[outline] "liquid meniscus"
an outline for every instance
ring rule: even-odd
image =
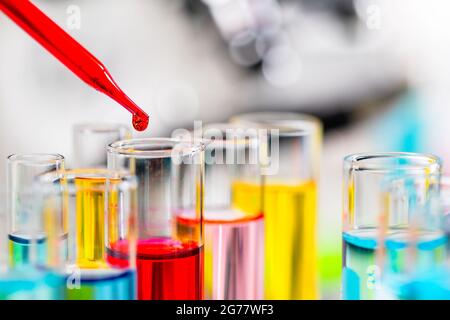
[[[136,298],[135,281],[135,272],[131,270],[109,269],[82,269],[78,272],[74,268],[74,272],[68,276],[67,281],[66,298],[70,300],[133,300]]]
[[[226,211],[210,210],[205,211],[205,292],[206,299],[221,300],[259,300],[264,298],[264,218],[262,214],[247,219],[241,212],[230,209]]]
[[[378,233],[376,229],[362,229],[343,233],[343,298],[350,300],[369,300],[381,298],[388,294],[388,298],[400,298],[403,283],[410,281],[411,250],[412,246],[415,252],[414,259],[414,270],[432,270],[442,264],[445,258],[445,248],[446,238],[438,232],[426,232],[419,234],[417,239],[412,245],[408,233],[400,229],[388,229],[384,242],[383,267],[377,264]]]

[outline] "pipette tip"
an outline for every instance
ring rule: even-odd
[[[133,120],[132,118],[133,127],[138,131],[143,131],[148,127],[149,119],[148,115],[146,115],[143,117],[136,114],[133,114]]]

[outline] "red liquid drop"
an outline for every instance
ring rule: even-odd
[[[20,0],[0,0],[0,9],[10,18],[82,80],[95,89],[109,96],[133,114],[133,125],[136,130],[141,131],[145,130],[148,125],[148,115],[129,98],[124,93],[115,82],[106,68],[100,61],[34,5],[30,1]]]
[[[139,116],[135,114],[134,114],[132,119],[133,127],[138,131],[144,131],[148,126],[149,120],[148,115],[146,118],[142,118]]]
[[[138,241],[137,250],[137,266],[138,300],[198,300],[203,299],[204,294],[203,273],[203,247],[192,241],[188,242],[184,242],[164,238],[158,239],[142,240]],[[121,261],[121,253],[116,251],[127,247],[126,243],[122,242],[114,246],[112,250],[108,250],[110,255],[108,261],[117,266],[127,266],[127,261]]]

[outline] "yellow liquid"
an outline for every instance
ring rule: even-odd
[[[101,178],[75,178],[75,184],[77,189],[76,198],[76,224],[77,266],[81,268],[101,268],[106,266],[105,237],[104,231],[105,219],[105,179]]]
[[[317,215],[316,202],[316,185],[312,181],[297,185],[265,185],[264,192],[265,240],[265,299],[318,299],[318,272],[316,226]],[[250,201],[258,201],[255,197],[258,193],[259,187],[255,185],[251,193],[252,185],[237,182],[234,186],[234,194],[239,195],[233,198],[241,202],[234,205],[242,209],[251,206]]]

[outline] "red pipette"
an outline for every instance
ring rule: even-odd
[[[55,23],[38,8],[27,0],[0,0],[0,9],[10,18],[52,54],[81,79],[88,84],[97,90],[107,95],[116,101],[132,113],[133,117],[132,119],[134,128],[139,131],[143,131],[147,128],[149,119],[148,115],[131,100],[117,85],[104,65],[80,44]]]

